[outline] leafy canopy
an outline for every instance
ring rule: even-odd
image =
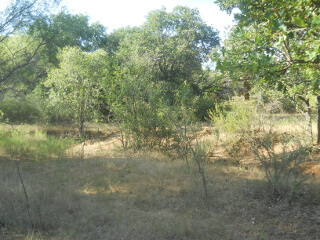
[[[57,54],[59,48],[70,47],[80,47],[84,51],[92,52],[104,46],[106,39],[106,28],[99,23],[90,24],[88,16],[80,14],[73,15],[65,12],[61,12],[50,16],[41,16],[30,26],[28,31],[30,35],[37,37],[45,41],[50,62],[57,64]]]
[[[306,96],[309,93],[317,94],[319,92],[320,44],[320,14],[319,10],[320,2],[313,0],[264,0],[260,1],[248,0],[216,0],[221,8],[230,12],[237,7],[241,11],[235,15],[236,20],[236,24],[220,54],[215,55],[219,59],[218,66],[223,71],[229,71],[233,78],[243,79],[247,78],[256,80],[263,84],[270,86],[275,86],[280,90],[290,93]]]
[[[170,88],[175,88],[185,81],[196,85],[196,81],[203,72],[202,66],[207,60],[207,55],[211,52],[212,48],[219,44],[218,33],[211,27],[205,24],[200,17],[198,10],[178,6],[171,12],[167,12],[165,8],[151,12],[147,17],[147,20],[144,25],[126,36],[120,44],[117,54],[121,64],[131,70],[132,74],[139,74],[144,73],[148,75],[148,78],[154,82],[159,82]]]

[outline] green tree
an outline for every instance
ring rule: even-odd
[[[132,74],[139,74],[144,73],[150,81],[161,84],[163,88],[169,97],[173,98],[173,91],[185,82],[191,85],[195,93],[200,93],[200,85],[205,75],[202,66],[208,60],[207,55],[211,52],[212,48],[219,44],[218,33],[211,27],[205,24],[201,18],[198,10],[178,6],[171,12],[167,12],[165,8],[151,12],[147,17],[147,20],[142,27],[125,36],[119,47],[117,54],[121,65],[129,68]]]
[[[109,53],[114,54],[119,50],[121,42],[129,35],[140,31],[139,29],[141,28],[137,27],[124,27],[115,30],[111,33],[107,35],[107,40],[106,38],[105,46],[102,48],[104,49]]]
[[[49,73],[48,78],[44,85],[50,88],[49,93],[49,103],[54,106],[58,106],[62,109],[67,110],[69,114],[77,125],[81,136],[84,136],[85,121],[92,120],[94,112],[101,89],[100,80],[103,76],[108,64],[108,55],[101,49],[91,53],[82,52],[80,48],[76,47],[67,47],[59,52],[58,58],[60,62],[58,69],[52,69]]]
[[[29,26],[28,33],[33,36],[38,38],[45,42],[46,49],[50,62],[57,65],[58,61],[57,57],[58,49],[66,47],[80,47],[84,51],[91,52],[101,48],[106,45],[106,30],[104,26],[99,23],[89,24],[89,17],[85,15],[79,14],[74,15],[66,12],[61,12],[50,16],[39,16],[33,24]]]
[[[291,0],[287,1],[281,0],[277,1],[273,0],[255,1],[251,0],[216,0],[222,9],[230,12],[236,8],[241,11],[235,15],[236,24],[230,36],[220,54],[217,66],[224,71],[228,72],[232,78],[247,80],[268,87],[273,87],[284,92],[289,96],[296,99],[301,99],[305,104],[307,118],[310,118],[310,104],[309,100],[310,96],[319,95],[319,66],[320,62],[319,39],[320,21],[319,10],[320,2],[311,0]],[[320,143],[320,131],[318,131],[318,143]]]
[[[166,102],[161,89],[156,83],[153,83],[144,78],[118,72],[114,78],[110,81],[105,82],[106,101],[110,106],[114,119],[119,125],[122,135],[122,142],[124,147],[132,147],[136,149],[146,148],[150,149],[155,148],[164,148],[169,144],[169,140],[172,130],[168,120],[163,111],[166,111]]]
[[[39,42],[27,36],[23,35],[15,35],[4,39],[0,45],[0,50],[2,63],[0,66],[0,72],[4,75],[11,75],[7,79],[7,81],[0,83],[0,91],[1,95],[0,100],[4,97],[9,96],[14,97],[18,97],[30,93],[36,86],[44,75],[47,70],[48,66],[48,61],[46,56],[43,52],[43,47],[39,48]],[[21,64],[25,64],[24,68],[20,68]],[[14,49],[20,49],[21,51],[16,52]],[[29,59],[27,64],[24,60]]]
[[[37,41],[32,38],[26,40],[20,45],[16,44],[12,48],[13,44],[7,46],[7,39],[18,33],[21,35],[25,30],[28,25],[32,24],[37,17],[44,16],[50,12],[50,10],[58,4],[59,0],[13,0],[8,2],[3,11],[0,12],[0,50],[6,52],[0,52],[0,66],[2,66],[2,71],[0,71],[0,84],[11,83],[14,79],[14,74],[32,63],[33,60],[40,50],[44,43],[41,41]],[[28,49],[31,44],[32,52]],[[9,63],[11,60],[15,64]],[[25,42],[29,42],[29,44],[25,44]],[[8,54],[10,51],[10,57]]]

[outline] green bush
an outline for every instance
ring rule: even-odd
[[[223,133],[238,134],[242,134],[254,131],[257,128],[259,128],[258,116],[254,102],[250,101],[243,101],[237,100],[239,101],[233,100],[235,101],[229,101],[225,103],[216,106],[215,110],[209,110],[208,114],[211,121],[214,126],[220,129]]]
[[[196,100],[194,105],[195,109],[195,114],[199,120],[204,121],[208,120],[209,118],[209,111],[211,111],[215,109],[215,102],[212,98],[205,96],[201,97],[198,97]]]
[[[72,115],[68,109],[69,108],[65,108],[58,106],[57,106],[48,105],[43,107],[44,111],[44,122],[51,124],[60,124],[64,125],[69,124],[73,124],[74,120]]]
[[[247,141],[247,137],[252,135],[261,128],[261,124],[259,120],[259,115],[256,110],[255,102],[251,101],[235,100],[229,101],[216,106],[215,110],[209,110],[209,117],[215,129],[214,132],[217,138],[217,143],[222,132],[227,136],[222,145],[229,156],[233,158],[237,161],[244,155],[248,154],[248,151],[250,151],[250,147]]]
[[[43,114],[41,110],[36,102],[30,99],[25,97],[17,98],[11,98],[7,97],[0,101],[0,110],[1,110],[3,114],[2,118],[6,121],[8,121],[12,123],[36,123],[42,120],[43,118]]]
[[[112,84],[107,86],[107,101],[110,105],[114,120],[118,122],[122,133],[122,142],[124,147],[131,147],[135,149],[140,149],[165,148],[169,143],[169,139],[171,135],[172,129],[169,123],[167,115],[167,107],[161,89],[156,85],[144,79],[128,78],[126,79],[120,79]]]

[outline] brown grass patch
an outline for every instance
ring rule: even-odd
[[[42,163],[22,162],[21,167],[29,195],[32,215],[37,223],[37,237],[30,239],[213,239],[288,239],[294,236],[298,239],[316,239],[319,211],[314,211],[320,203],[319,197],[313,198],[319,189],[318,182],[310,183],[303,191],[304,196],[293,205],[286,202],[274,204],[268,201],[264,185],[263,173],[256,167],[249,168],[238,166],[216,165],[208,165],[206,169],[209,193],[205,199],[199,176],[183,162],[149,157],[140,153],[139,157],[117,158],[62,159]],[[0,220],[4,234],[0,236],[23,236],[19,239],[31,236],[28,232],[28,222],[23,194],[13,163],[7,160],[1,160],[0,174],[2,183],[0,190],[2,199],[0,206]],[[36,202],[40,204],[41,222],[40,222]],[[313,202],[307,203],[312,196]]]

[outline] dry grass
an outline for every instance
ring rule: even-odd
[[[41,163],[21,162],[22,174],[28,191],[33,219],[36,223],[37,234],[32,239],[292,239],[317,239],[320,221],[319,200],[319,180],[314,178],[303,190],[300,197],[293,205],[286,202],[274,203],[268,200],[261,171],[255,167],[251,169],[238,166],[211,165],[207,167],[207,175],[209,196],[205,199],[199,176],[188,169],[183,162],[164,159],[150,159],[146,156],[137,158],[109,158],[63,159]],[[28,239],[32,234],[28,230],[29,224],[26,211],[25,201],[14,163],[9,160],[1,160],[1,202],[0,207],[1,239]]]
[[[263,171],[257,166],[231,164],[222,151],[212,151],[219,154],[219,161],[211,162],[205,167],[209,193],[205,198],[200,177],[195,166],[188,168],[185,162],[170,159],[159,153],[122,153],[118,151],[117,139],[111,137],[108,141],[98,142],[89,142],[85,148],[85,156],[82,160],[76,157],[75,151],[67,158],[49,160],[45,162],[24,161],[20,162],[21,173],[29,196],[31,214],[37,228],[31,231],[26,208],[26,202],[14,162],[4,157],[0,158],[0,239],[20,239],[33,240],[48,239],[52,240],[75,239],[227,239],[319,239],[320,225],[320,181],[318,175],[311,175],[295,201],[291,203],[284,201],[275,202],[269,198]]]

